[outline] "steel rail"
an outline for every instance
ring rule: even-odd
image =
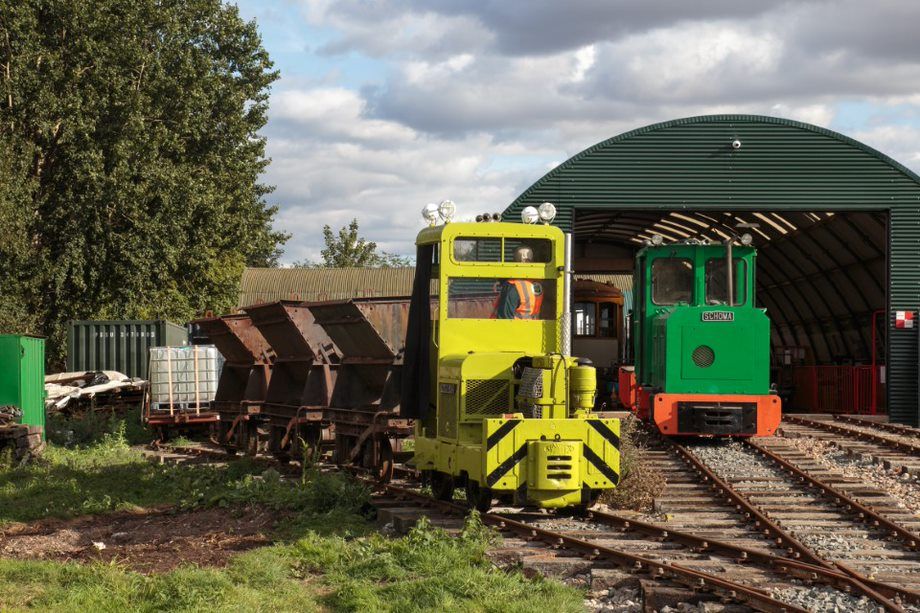
[[[588,559],[606,559],[637,572],[641,571],[652,575],[654,579],[672,579],[698,591],[717,591],[729,599],[748,604],[761,610],[773,613],[804,613],[808,610],[775,599],[765,591],[740,584],[714,575],[677,564],[658,561],[549,530],[533,526],[499,514],[485,513],[479,516],[484,524],[495,527],[501,531],[512,532],[522,536],[527,540],[539,540],[555,548],[563,548],[580,553]],[[409,498],[425,506],[437,507],[449,513],[468,512],[468,508],[453,502],[439,501],[413,490],[390,484],[378,484],[378,487],[397,498]]]
[[[786,557],[721,541],[700,537],[691,533],[679,531],[601,511],[589,511],[586,517],[629,531],[634,531],[664,540],[681,544],[689,548],[701,551],[711,551],[726,555],[736,555],[740,561],[753,561],[761,563],[782,574],[789,574],[798,578],[827,584],[839,589],[849,591],[854,588],[851,576],[840,571],[830,569],[822,565],[817,565]],[[868,584],[876,589],[879,583],[871,579]],[[916,596],[920,601],[920,592]]]
[[[777,545],[791,550],[793,557],[799,556],[815,565],[830,569],[837,569],[851,577],[851,585],[856,591],[877,601],[889,611],[904,612],[903,608],[890,598],[895,598],[905,601],[920,603],[920,595],[898,587],[872,580],[845,566],[827,561],[782,528],[756,506],[724,480],[717,476],[709,467],[683,446],[670,441],[674,449],[694,467],[705,481],[712,481],[712,489],[718,489],[721,494],[736,504],[736,510],[744,510],[745,514],[765,535],[774,538]]]
[[[782,420],[798,425],[820,429],[837,434],[842,434],[854,438],[870,441],[898,451],[906,451],[920,456],[920,444],[916,444],[899,441],[890,438],[851,428],[834,423],[815,420],[811,420],[791,415],[785,415]]]
[[[901,540],[909,549],[917,550],[920,542],[920,536],[892,521],[870,507],[859,502],[840,490],[814,477],[772,451],[751,440],[746,440],[745,443],[767,458],[811,485],[819,489],[826,495],[847,506],[847,510],[857,512],[861,520],[868,521],[869,517],[875,526],[884,527],[892,536]]]
[[[840,422],[855,425],[883,430],[896,434],[920,439],[920,429],[910,426],[899,424],[894,424],[887,422],[879,422],[866,420],[850,415],[835,415],[834,419]]]

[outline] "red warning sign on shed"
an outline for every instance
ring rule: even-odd
[[[913,311],[896,311],[895,328],[913,328],[915,315]]]

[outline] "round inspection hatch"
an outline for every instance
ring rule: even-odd
[[[715,357],[714,350],[710,347],[705,345],[701,345],[692,351],[692,359],[695,365],[701,368],[708,368],[714,363]]]

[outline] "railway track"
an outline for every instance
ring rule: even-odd
[[[643,579],[643,588],[654,584],[659,590],[678,585],[703,597],[743,603],[756,610],[777,611],[825,610],[858,611],[867,610],[920,611],[920,595],[912,578],[902,581],[904,568],[915,567],[920,571],[915,552],[900,550],[901,557],[891,555],[890,543],[874,548],[876,568],[867,570],[858,561],[850,567],[860,550],[836,557],[815,551],[799,541],[830,532],[845,539],[867,536],[876,527],[850,523],[845,530],[840,523],[803,528],[797,513],[827,515],[827,509],[818,511],[808,503],[789,506],[768,487],[766,501],[753,485],[779,482],[779,475],[765,476],[756,471],[756,476],[741,483],[740,494],[753,499],[752,511],[728,496],[719,477],[701,478],[700,469],[664,441],[657,442],[644,451],[647,462],[666,477],[668,485],[656,502],[657,516],[596,511],[583,518],[556,517],[510,510],[483,515],[483,521],[506,534],[506,548],[544,557],[548,551],[581,559],[582,567],[604,569],[615,565]],[[403,482],[384,485],[365,480],[382,493],[382,506],[416,506],[425,514],[465,515],[465,506],[437,502],[420,493],[412,470],[402,469],[395,474]],[[175,454],[226,460],[226,455],[220,449],[170,447],[159,451]],[[791,495],[803,503],[801,492]]]
[[[802,559],[844,572],[869,589],[884,595],[894,605],[920,606],[920,555],[917,551],[918,536],[909,528],[894,519],[906,520],[895,504],[882,493],[860,482],[850,482],[820,466],[808,465],[789,449],[782,450],[783,439],[761,439],[756,443],[698,443],[691,446],[675,445],[675,449],[700,471],[701,476],[711,481],[718,491],[729,498],[750,517],[756,527]],[[872,496],[872,508],[855,500],[854,495],[864,498]]]
[[[783,420],[779,433],[786,437],[809,437],[825,441],[854,455],[871,458],[886,467],[902,472],[920,475],[920,430],[891,424],[876,424],[857,419],[816,420],[788,415]],[[879,431],[878,426],[890,426],[897,431],[887,430]]]

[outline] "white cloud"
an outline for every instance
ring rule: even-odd
[[[920,47],[914,29],[920,15],[920,3],[877,2],[769,1],[742,4],[734,0],[667,1],[663,2],[510,0],[420,2],[416,0],[297,0],[309,25],[324,31],[324,39],[312,45],[311,67],[330,60],[330,68],[313,75],[285,69],[271,100],[268,152],[273,159],[265,180],[278,187],[271,200],[282,205],[278,226],[295,234],[284,259],[318,258],[323,223],[338,227],[358,216],[364,234],[387,250],[410,254],[424,203],[449,197],[457,202],[461,213],[500,209],[552,167],[585,148],[630,129],[673,118],[707,114],[751,113],[781,116],[831,128],[848,117],[840,102],[859,102],[876,110],[851,134],[910,166],[920,168]],[[348,58],[347,67],[369,58],[383,68],[364,80],[339,71],[332,59]]]

